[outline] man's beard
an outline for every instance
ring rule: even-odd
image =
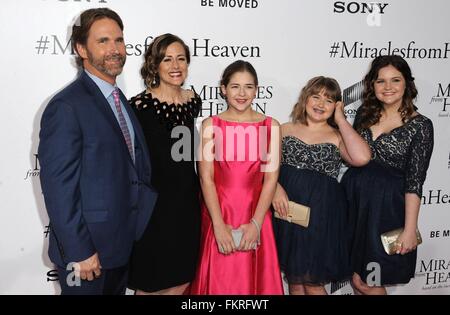
[[[95,59],[93,55],[88,51],[87,52],[88,60],[91,65],[100,72],[105,74],[109,76],[115,77],[121,74],[124,65],[126,60],[126,56],[116,53],[118,54],[113,54],[105,56],[101,59]],[[118,60],[119,64],[115,66],[109,65],[108,67],[107,62],[113,60]]]

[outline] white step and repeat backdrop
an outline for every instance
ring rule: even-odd
[[[0,294],[54,294],[59,292],[56,273],[47,256],[48,222],[39,182],[40,168],[37,155],[39,124],[42,112],[51,96],[76,77],[77,73],[70,45],[70,27],[78,14],[87,8],[106,6],[118,12],[124,21],[128,60],[118,83],[129,98],[144,89],[139,73],[144,50],[155,36],[168,32],[179,35],[190,47],[193,55],[186,87],[192,86],[203,99],[202,117],[214,115],[225,109],[224,101],[218,94],[218,83],[222,70],[235,59],[249,60],[258,71],[261,86],[254,105],[257,110],[285,122],[301,88],[309,78],[318,75],[333,76],[340,82],[346,103],[346,113],[351,121],[360,102],[361,81],[372,58],[379,54],[399,54],[405,57],[412,68],[419,91],[417,103],[420,112],[432,119],[435,129],[435,147],[423,193],[419,224],[425,242],[419,248],[416,277],[407,285],[389,289],[391,294],[450,294],[450,288],[450,73],[449,0],[382,0],[378,2],[364,1],[296,0],[6,0],[0,3],[1,77],[2,105],[0,109],[1,128],[0,145],[2,149],[0,168]],[[347,294],[352,292],[348,283],[328,285],[331,294]]]

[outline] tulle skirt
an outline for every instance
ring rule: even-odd
[[[349,263],[349,252],[347,228],[347,205],[344,192],[340,184],[333,178],[315,171],[300,169],[283,164],[280,170],[279,183],[284,187],[290,200],[310,207],[310,222],[307,228],[279,219],[274,218],[274,229],[278,250],[280,266],[290,284],[300,284],[323,285],[329,282],[336,282],[350,278],[351,274]]]

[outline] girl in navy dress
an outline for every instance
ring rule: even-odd
[[[342,180],[349,201],[350,211],[350,226],[353,231],[351,243],[351,263],[354,274],[353,281],[355,292],[363,294],[386,294],[385,285],[408,283],[415,273],[417,246],[416,230],[418,225],[418,215],[422,193],[422,189],[433,148],[433,126],[430,120],[416,111],[413,101],[417,95],[414,79],[407,63],[401,56],[379,56],[373,60],[371,67],[364,80],[363,104],[358,110],[355,120],[354,127],[368,143],[372,152],[372,160],[368,165],[361,168],[349,168]],[[397,254],[391,255],[385,254],[379,235],[398,228],[405,228],[397,240]]]
[[[291,114],[292,121],[282,125],[282,157],[279,181],[273,201],[273,207],[280,215],[285,216],[288,209],[288,200],[310,207],[310,222],[307,228],[279,219],[274,219],[274,227],[280,261],[280,266],[288,281],[290,294],[326,294],[324,287],[326,283],[350,278],[348,238],[346,231],[347,213],[347,205],[344,192],[337,180],[343,159],[351,165],[362,166],[370,161],[370,148],[345,119],[341,97],[341,90],[335,79],[322,77],[312,78],[302,90],[299,99]]]

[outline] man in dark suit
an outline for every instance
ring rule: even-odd
[[[52,98],[42,116],[38,154],[41,167],[41,183],[51,227],[49,254],[52,261],[58,266],[59,278],[63,294],[124,294],[126,287],[128,262],[133,242],[140,238],[150,218],[157,196],[150,184],[151,168],[144,136],[137,120],[125,97],[116,85],[116,78],[122,71],[126,57],[122,22],[117,13],[106,8],[98,8],[84,11],[72,29],[72,43],[77,54],[77,62],[81,67],[81,73],[77,79]],[[80,275],[75,279],[74,274]]]

